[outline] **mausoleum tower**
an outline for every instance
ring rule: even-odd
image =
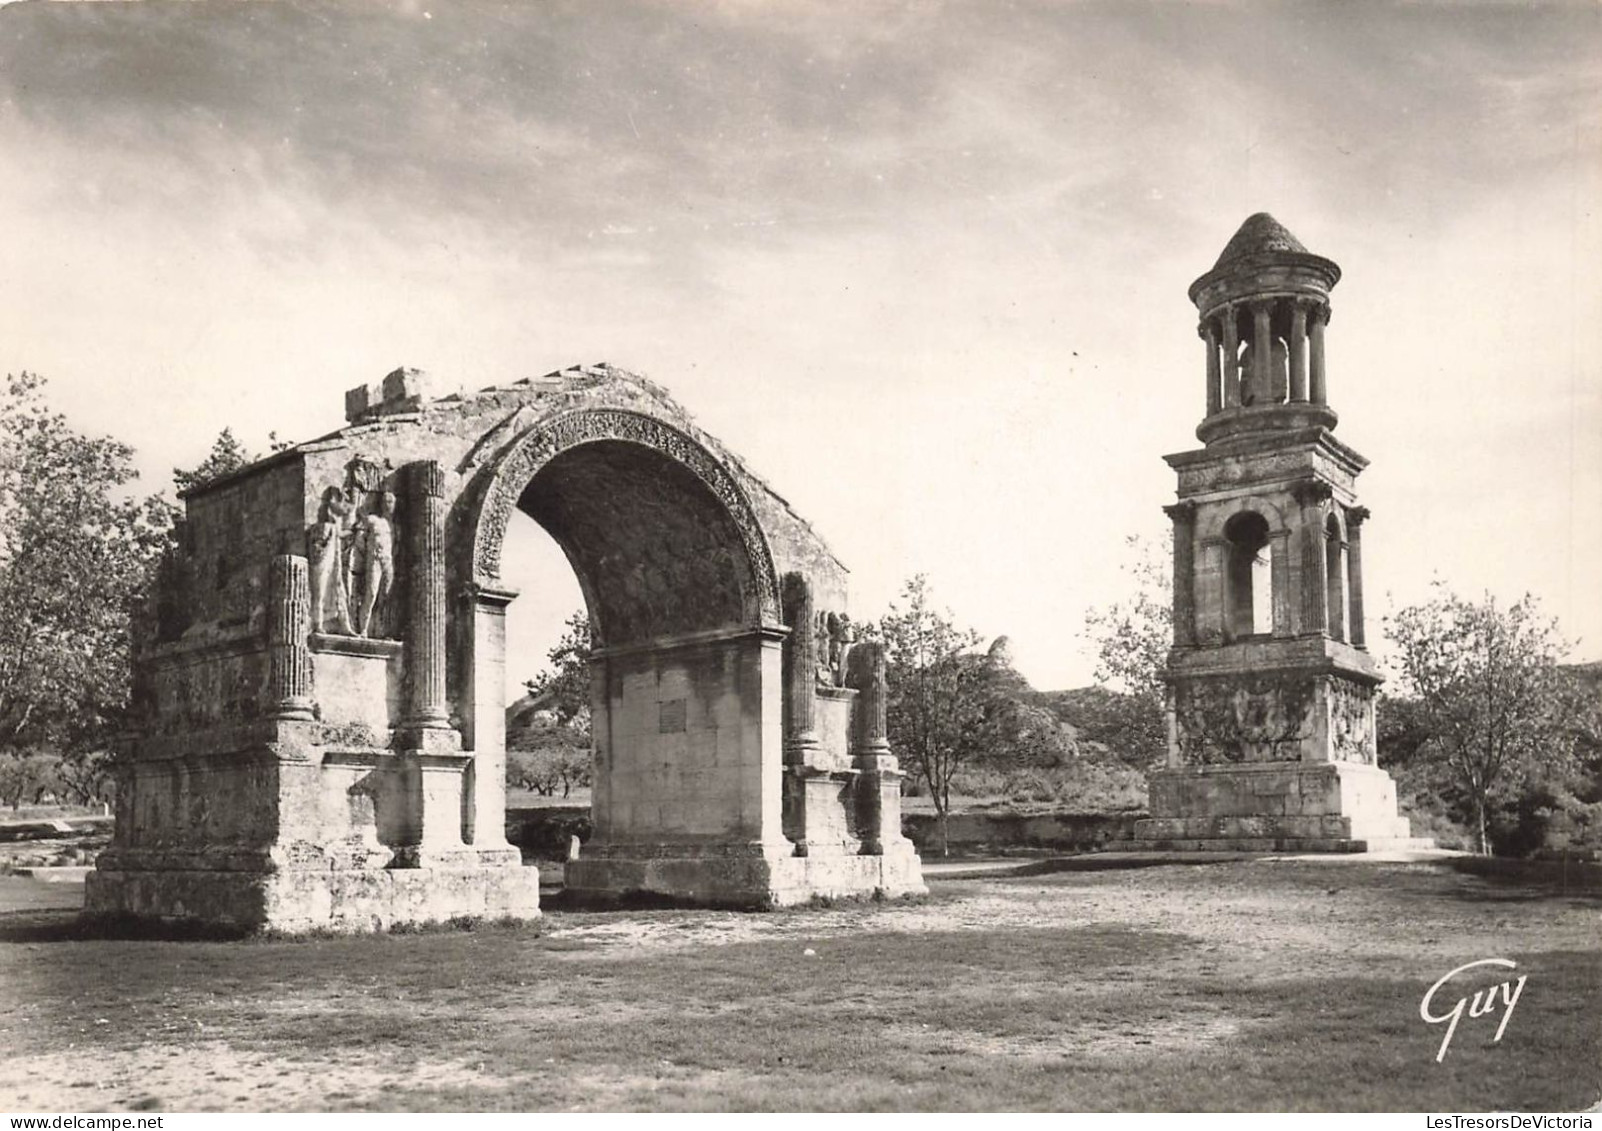
[[[1393,782],[1376,764],[1374,694],[1382,678],[1366,649],[1361,542],[1366,510],[1358,504],[1354,483],[1368,461],[1332,435],[1338,419],[1330,403],[1325,347],[1331,291],[1341,276],[1337,264],[1308,250],[1270,215],[1248,217],[1213,266],[1190,286],[1204,346],[1205,414],[1196,431],[1203,448],[1165,457],[1178,475],[1178,500],[1166,509],[1174,525],[1173,645],[1166,669],[1169,699],[1169,764],[1151,780],[1151,818],[1137,827],[1143,845],[1183,849],[1356,850],[1410,836],[1406,820],[1397,816]]]

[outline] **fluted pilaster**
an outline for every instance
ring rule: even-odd
[[[447,651],[444,474],[437,461],[426,460],[408,466],[409,535],[407,648],[406,659],[408,702],[407,722],[414,728],[443,728],[449,725],[446,676]]]
[[[282,553],[273,557],[270,564],[268,603],[269,683],[270,714],[280,719],[311,719],[313,715],[311,656],[308,641],[310,629],[310,593],[308,563],[304,557]]]
[[[1355,647],[1366,650],[1366,639],[1364,622],[1363,579],[1361,552],[1361,533],[1363,525],[1370,513],[1366,507],[1356,506],[1346,511],[1348,535],[1347,562],[1348,575],[1347,584],[1349,596],[1349,629],[1350,643]]]
[[[1196,645],[1195,604],[1194,533],[1196,507],[1194,503],[1182,502],[1163,507],[1173,524],[1172,614],[1173,626],[1173,642],[1175,647],[1190,647]]]
[[[887,736],[887,714],[888,692],[885,651],[882,643],[871,641],[858,644],[858,648],[865,649],[866,678],[860,679],[857,709],[855,754],[877,756],[891,754]]]
[[[786,761],[794,764],[805,763],[807,752],[819,746],[815,720],[817,649],[814,602],[810,582],[801,573],[787,573],[784,579],[784,610],[791,631],[786,643],[785,702],[786,735],[785,740]]]
[[[1301,537],[1302,545],[1301,592],[1302,632],[1307,634],[1322,633],[1328,631],[1328,590],[1325,552],[1324,505],[1332,496],[1330,485],[1320,482],[1306,482],[1293,487],[1292,493],[1301,510]]]

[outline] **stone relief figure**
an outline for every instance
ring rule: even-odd
[[[816,684],[824,687],[833,686],[833,670],[831,660],[831,635],[828,620],[834,615],[820,609],[816,616],[815,642]]]
[[[847,615],[822,610],[816,615],[815,642],[816,684],[821,687],[840,687],[846,685],[846,674],[850,653],[857,643],[856,629]]]
[[[393,521],[395,498],[393,493],[385,491],[378,494],[358,526],[352,558],[353,591],[358,595],[354,628],[359,636],[376,636],[389,628],[389,605],[394,583]]]
[[[345,566],[347,531],[350,509],[342,491],[336,487],[328,487],[324,494],[318,520],[308,532],[308,552],[310,572],[311,630],[318,633],[353,634]]]
[[[836,656],[834,663],[834,681],[836,686],[845,686],[851,653],[857,647],[857,634],[855,626],[847,615],[842,614],[839,619],[839,632]]]
[[[1340,759],[1366,764],[1373,762],[1368,707],[1370,702],[1363,692],[1346,680],[1331,680],[1329,690],[1331,706],[1330,733],[1332,750]]]

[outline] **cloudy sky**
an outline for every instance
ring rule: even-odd
[[[229,425],[250,445],[320,434],[342,422],[342,391],[405,363],[483,387],[579,362],[610,361],[656,378],[806,515],[853,570],[853,611],[874,616],[918,570],[964,623],[1013,638],[1020,668],[1041,687],[1085,682],[1084,609],[1119,597],[1125,535],[1160,536],[1175,485],[1161,455],[1195,446],[1204,362],[1186,292],[1249,212],[1266,210],[1343,269],[1327,346],[1338,435],[1374,461],[1361,481],[1370,605],[1421,600],[1436,575],[1465,593],[1538,594],[1587,657],[1602,657],[1602,5],[1592,4],[741,2],[257,3],[8,4],[0,14],[0,364],[46,374],[54,401],[82,428],[133,443],[152,490]],[[533,528],[512,557],[525,589],[516,645],[532,653],[579,598],[556,550]]]

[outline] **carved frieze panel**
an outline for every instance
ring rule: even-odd
[[[1311,677],[1273,674],[1263,674],[1181,681],[1174,686],[1173,693],[1177,739],[1183,763],[1192,765],[1299,760],[1303,740],[1311,733],[1314,687]]]
[[[1376,765],[1376,742],[1372,689],[1354,681],[1332,676],[1328,682],[1329,710],[1329,730],[1332,759]]]

